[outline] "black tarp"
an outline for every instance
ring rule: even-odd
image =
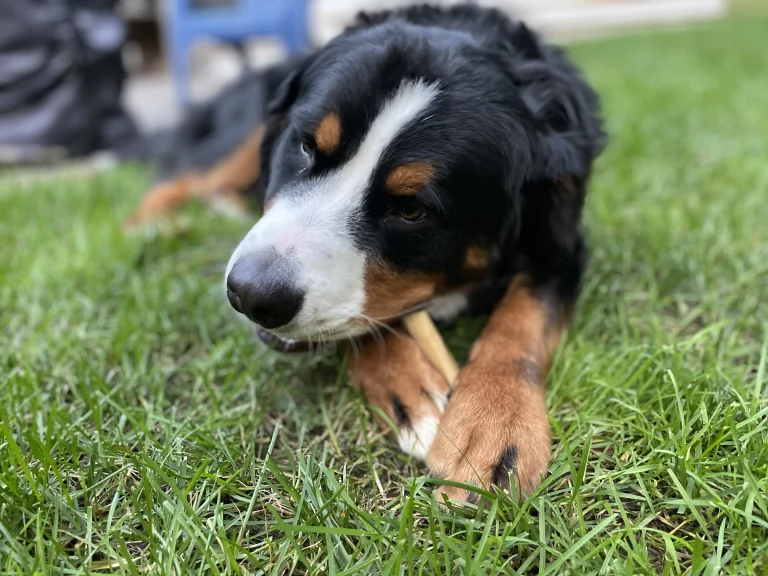
[[[18,148],[61,147],[74,156],[86,154],[96,150],[117,149],[136,136],[135,126],[120,105],[121,94],[125,77],[120,51],[125,39],[125,25],[115,12],[116,0],[0,0],[0,145]]]

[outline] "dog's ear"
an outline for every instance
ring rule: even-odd
[[[561,278],[561,289],[570,295],[575,294],[584,260],[584,243],[580,227],[581,213],[592,163],[604,147],[605,139],[601,124],[597,95],[559,49],[543,44],[537,35],[521,24],[516,24],[498,48],[503,52],[508,76],[515,85],[525,110],[532,140],[527,174],[521,175],[523,180],[518,233],[519,246],[534,269]]]
[[[285,114],[297,100],[301,92],[303,76],[310,65],[313,55],[292,59],[274,71],[270,89],[269,101],[267,109],[268,114]]]
[[[522,24],[518,24],[507,45],[518,56],[511,59],[512,74],[522,100],[534,119],[537,135],[533,150],[534,162],[532,178],[553,181],[569,176],[579,179],[588,177],[592,161],[599,155],[605,144],[605,137],[598,112],[599,104],[597,95],[582,78],[580,73],[568,60],[559,48],[544,45],[536,34]]]

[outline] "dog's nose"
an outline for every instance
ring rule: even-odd
[[[278,328],[287,324],[298,314],[304,299],[304,292],[292,284],[293,275],[289,266],[281,265],[279,256],[271,254],[245,256],[237,261],[232,268],[227,278],[227,296],[233,308],[266,329]]]

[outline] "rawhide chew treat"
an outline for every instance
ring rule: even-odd
[[[441,335],[427,312],[422,310],[408,315],[403,318],[403,323],[406,329],[416,341],[427,357],[443,375],[452,387],[459,371],[458,364],[447,347]]]

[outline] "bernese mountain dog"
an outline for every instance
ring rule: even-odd
[[[343,34],[289,68],[271,95],[265,122],[239,150],[263,207],[263,215],[232,253],[226,271],[226,292],[231,305],[286,349],[304,343],[355,339],[357,349],[350,364],[351,379],[369,400],[399,426],[399,448],[425,461],[432,474],[446,480],[483,486],[497,485],[529,492],[539,484],[550,457],[550,431],[545,404],[545,382],[554,352],[571,319],[587,255],[580,222],[591,166],[605,144],[597,95],[561,50],[544,43],[536,33],[499,11],[470,5],[439,7],[424,5],[361,15]],[[425,307],[437,321],[448,321],[466,311],[491,313],[452,389],[398,322],[406,313]],[[475,493],[444,484],[437,498],[472,499]]]

